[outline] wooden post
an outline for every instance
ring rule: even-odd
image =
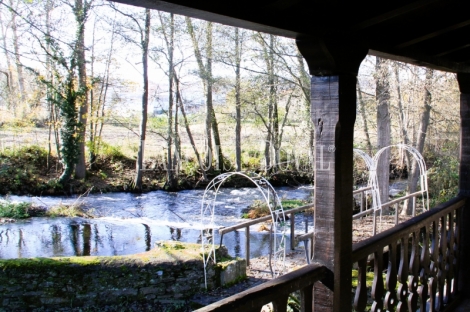
[[[313,261],[326,266],[329,270],[328,276],[319,283],[315,283],[313,290],[314,311],[351,311],[351,271],[352,233],[353,169],[353,136],[356,113],[356,76],[360,64],[368,49],[359,49],[357,44],[337,43],[329,43],[322,39],[302,38],[297,40],[298,48],[307,61],[312,76],[311,81],[311,115],[315,130],[315,168],[314,179],[315,189],[314,234]]]
[[[294,213],[290,213],[290,246],[291,250],[295,250],[295,215]]]
[[[246,258],[246,262],[247,268],[250,264],[250,228],[248,225],[245,229],[245,248]]]
[[[461,236],[459,255],[461,266],[460,264],[459,281],[459,291],[463,298],[470,298],[470,283],[467,282],[470,280],[470,266],[464,265],[470,258],[470,228],[466,225],[470,224],[470,74],[457,73],[457,77],[461,93],[460,98],[460,114],[461,118],[460,137],[460,157],[459,180],[459,195],[468,198],[463,211],[460,230],[460,238]]]

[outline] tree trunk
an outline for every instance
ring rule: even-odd
[[[206,99],[205,133],[206,147],[207,148],[205,160],[207,167],[201,169],[205,170],[209,170],[212,165],[212,118],[213,114],[212,103],[212,83],[209,87],[210,81],[209,76],[207,72],[207,69],[203,62],[201,53],[199,47],[198,41],[195,35],[194,28],[190,18],[186,16],[185,20],[187,25],[187,29],[192,41],[194,52],[198,66],[199,70],[199,75],[202,81],[205,93]],[[210,22],[208,22],[207,27],[212,27]],[[207,31],[207,36],[209,39],[209,28]],[[210,38],[212,38],[212,31],[210,31]]]
[[[369,134],[368,124],[367,119],[367,115],[365,109],[365,104],[362,97],[362,93],[359,82],[358,80],[357,84],[357,88],[359,109],[361,116],[363,120],[363,128],[364,134],[366,138],[366,144],[369,155],[372,155],[372,146]]]
[[[5,58],[7,66],[7,82],[9,94],[8,93],[7,108],[9,110],[13,108],[14,110],[13,97],[13,92],[14,88],[13,77],[12,68],[9,53],[8,55],[7,49],[4,49]],[[6,48],[7,46],[6,35],[8,27],[6,25],[4,29],[3,19],[2,21],[2,16],[0,13],[0,23],[2,35],[2,42],[4,47]]]
[[[167,48],[168,72],[168,81],[169,85],[168,90],[169,95],[168,100],[168,119],[167,136],[166,140],[167,144],[167,161],[166,182],[164,188],[168,191],[177,191],[177,179],[179,156],[180,151],[179,150],[178,129],[177,116],[178,106],[174,107],[174,84],[177,80],[175,79],[174,58],[174,34],[175,30],[174,25],[174,15],[170,13],[169,32],[167,34],[166,25],[161,15],[159,12],[160,21],[162,26],[163,34]]]
[[[242,171],[241,152],[241,103],[240,94],[241,90],[240,81],[241,77],[240,76],[241,54],[241,42],[239,34],[239,28],[235,28],[235,75],[236,73],[235,82],[235,98],[236,120],[236,124],[235,131],[236,137],[235,141],[236,155],[236,171]]]
[[[52,130],[56,131],[56,127],[52,124],[56,121],[54,121],[54,104],[52,100],[53,91],[50,85],[47,85],[46,94],[47,106],[49,115],[48,120],[49,125],[48,128],[48,147],[47,166],[47,170],[50,170],[51,166],[50,160],[52,156]],[[46,0],[45,6],[46,28],[46,47],[47,51],[46,58],[46,75],[53,86],[52,61],[50,55],[50,15],[52,7],[51,0]]]
[[[85,49],[84,37],[85,35],[85,24],[87,17],[88,5],[81,0],[75,0],[75,6],[74,11],[77,24],[77,34],[76,32],[77,39],[75,48],[78,70],[78,86],[81,93],[78,103],[80,105],[79,112],[79,150],[78,161],[75,170],[75,176],[79,179],[85,179],[86,175],[85,148],[85,141],[88,107],[88,100],[86,68]]]
[[[399,120],[399,125],[401,130],[400,132],[403,143],[407,145],[410,143],[409,140],[407,127],[407,123],[405,119],[404,109],[401,94],[401,87],[399,74],[399,70],[396,62],[394,61],[393,66],[396,82],[397,100]],[[409,153],[405,151],[404,154],[406,166],[409,171],[410,169],[410,157]]]
[[[147,120],[148,98],[148,52],[150,29],[150,9],[145,9],[145,23],[144,34],[141,34],[142,38],[141,46],[142,52],[143,80],[143,86],[142,103],[141,112],[140,135],[140,141],[137,158],[136,165],[136,176],[134,182],[134,191],[142,191],[142,182],[143,166],[144,152],[146,133]]]
[[[429,90],[432,83],[433,73],[432,69],[427,68],[426,73],[424,91],[424,98],[423,105],[421,108],[421,114],[419,130],[417,137],[417,141],[416,148],[418,152],[422,154],[424,150],[425,141],[429,124],[430,118],[432,96]],[[414,158],[412,161],[412,165],[409,177],[409,190],[408,190],[410,194],[416,192],[418,180],[420,175],[419,167],[417,162]],[[407,207],[406,212],[404,209],[403,214],[407,214],[410,215],[412,212],[412,205],[411,200]]]
[[[224,171],[224,165],[222,149],[218,127],[217,119],[215,113],[213,105],[213,87],[212,64],[213,45],[212,42],[213,37],[212,30],[212,22],[208,22],[207,25],[206,36],[207,34],[206,43],[206,51],[207,55],[206,57],[207,61],[206,66],[207,92],[207,111],[209,112],[210,116],[206,122],[210,122],[211,127],[214,138],[215,152],[216,158],[216,170]]]
[[[269,78],[270,94],[270,98],[269,100],[272,107],[272,112],[271,116],[272,120],[272,145],[274,149],[274,153],[275,161],[273,165],[273,170],[276,171],[280,163],[280,152],[281,144],[279,124],[278,102],[277,99],[277,83],[275,75],[274,62],[274,43],[275,37],[271,34],[269,37],[269,60],[268,58],[269,66],[268,72]]]
[[[175,72],[174,76],[176,85],[176,95],[180,104],[179,107],[182,113],[186,131],[188,135],[191,145],[195,154],[203,176],[203,180],[206,181],[207,179],[206,171],[203,169],[202,160],[195,144],[189,125],[185,111],[184,104],[182,100],[182,99],[179,88],[179,81]]]
[[[15,61],[17,69],[18,81],[19,90],[20,96],[20,100],[23,102],[25,98],[25,84],[21,61],[20,59],[19,46],[17,30],[16,15],[16,13],[12,11],[11,27],[13,35],[13,44],[15,56]],[[10,0],[10,6],[13,7],[14,5],[12,0]],[[25,103],[20,103],[23,104]],[[16,114],[16,109],[15,112]]]
[[[307,126],[309,134],[309,147],[308,156],[309,164],[312,169],[312,173],[315,165],[314,158],[314,126],[311,119],[311,109],[310,105],[311,101],[311,94],[310,77],[305,68],[304,61],[303,57],[297,49],[297,56],[298,70],[300,78],[300,83],[303,95],[305,105],[307,113]]]
[[[389,78],[388,61],[377,57],[376,60],[376,90],[377,112],[377,145],[378,149],[391,145],[391,120],[389,111],[390,103],[390,91]],[[389,200],[390,151],[388,148],[381,156],[377,164],[377,177],[379,186],[381,202],[386,204]]]

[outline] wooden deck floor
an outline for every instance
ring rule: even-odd
[[[455,312],[466,312],[470,311],[470,299],[464,299],[462,303],[453,311]]]

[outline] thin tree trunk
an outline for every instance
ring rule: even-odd
[[[207,179],[206,171],[203,169],[202,160],[200,155],[195,144],[195,142],[190,129],[186,114],[179,87],[179,81],[175,72],[174,79],[175,77],[176,89],[176,95],[180,104],[179,107],[183,116],[186,131],[190,141],[190,143],[196,156],[196,158],[201,169],[202,174],[203,176],[203,180],[206,181]]]
[[[377,111],[377,141],[378,149],[391,145],[391,120],[389,111],[390,103],[390,91],[389,78],[388,61],[377,57],[376,60],[376,89]],[[377,164],[377,177],[379,186],[381,202],[385,203],[389,201],[389,196],[390,150],[386,149],[380,158]]]
[[[174,128],[173,134],[174,136],[174,141],[175,149],[173,154],[173,158],[174,174],[176,182],[176,186],[177,186],[178,176],[180,171],[181,149],[181,143],[179,133],[179,122],[178,118],[179,107],[181,104],[177,97],[176,96],[175,107]],[[180,87],[177,84],[176,88]],[[178,88],[176,92],[179,92]]]
[[[275,103],[275,94],[273,60],[273,37],[274,36],[270,35],[270,42],[268,46],[260,33],[258,33],[262,47],[263,51],[263,57],[266,65],[266,69],[268,78],[269,93],[268,102],[268,115],[266,127],[267,129],[267,133],[264,152],[265,156],[265,173],[271,173],[275,169],[276,163],[272,164],[271,153],[272,148],[275,141],[274,119],[275,119],[274,113],[275,113],[274,107]],[[275,163],[278,155],[274,146],[275,152]]]
[[[11,27],[13,35],[13,44],[15,56],[15,61],[17,69],[18,81],[19,91],[20,95],[20,99],[23,103],[25,96],[25,84],[21,61],[20,59],[19,46],[18,36],[17,32],[16,13],[12,11],[11,13],[12,17],[11,22]],[[10,0],[10,6],[13,7],[14,5],[12,0]]]
[[[74,11],[77,24],[77,40],[75,48],[75,52],[77,60],[78,70],[78,86],[80,91],[84,93],[79,97],[79,119],[78,117],[79,125],[79,150],[78,161],[75,168],[75,176],[79,179],[85,179],[86,175],[85,146],[86,129],[88,109],[88,100],[86,68],[85,49],[85,24],[88,12],[87,3],[83,3],[83,0],[75,0],[75,6]]]
[[[393,66],[395,78],[397,97],[398,112],[400,132],[401,137],[403,144],[410,145],[410,141],[408,135],[407,124],[405,118],[404,110],[401,93],[401,86],[398,66],[396,62],[393,62]],[[406,150],[403,151],[405,160],[406,167],[409,174],[411,173],[411,165],[410,154]],[[411,211],[412,209],[413,200],[406,199],[403,207],[408,207],[401,213],[407,213],[407,211]],[[410,194],[410,186],[407,190],[407,195]],[[410,178],[411,174],[407,177]]]
[[[312,123],[311,112],[311,99],[310,101],[311,96],[310,77],[305,68],[304,61],[300,51],[297,50],[297,56],[298,70],[300,78],[300,83],[302,90],[305,105],[307,112],[307,126],[309,133],[309,151],[308,157],[310,166],[313,170],[314,166],[314,127]]]
[[[134,182],[134,190],[138,191],[142,191],[142,185],[143,165],[144,153],[146,134],[147,118],[148,102],[148,51],[150,31],[150,21],[151,17],[150,13],[150,9],[145,9],[145,25],[144,32],[141,36],[142,40],[141,44],[142,54],[143,78],[143,84],[142,105],[141,110],[140,137],[140,141],[137,158],[136,165],[136,176]]]
[[[90,116],[89,120],[89,131],[88,135],[89,139],[89,160],[90,168],[93,169],[95,168],[96,156],[97,153],[96,148],[96,135],[97,125],[98,119],[94,118],[98,109],[99,104],[94,102],[100,102],[95,100],[95,86],[94,82],[90,90],[90,105],[89,112]],[[90,69],[91,73],[90,73],[92,81],[94,80],[94,73],[95,51],[95,41],[96,19],[93,28],[92,37],[91,56]]]
[[[359,109],[361,116],[363,120],[363,128],[364,134],[366,138],[366,144],[369,155],[372,155],[372,146],[369,134],[368,124],[367,119],[367,115],[365,109],[365,104],[362,97],[362,93],[359,82],[358,80],[357,84],[358,94],[358,99]]]
[[[223,170],[223,156],[217,120],[213,106],[212,89],[213,84],[212,69],[212,52],[213,48],[212,43],[212,23],[207,21],[206,36],[206,65],[204,65],[199,47],[190,18],[186,18],[187,29],[192,41],[195,55],[197,62],[201,79],[202,79],[204,88],[206,93],[206,115],[205,124],[207,148],[206,161],[208,168],[205,169],[210,169],[212,165],[213,146],[212,141],[212,132],[214,136],[214,142],[216,149],[217,161],[219,168],[216,168]]]
[[[268,61],[269,65],[269,69],[268,73],[269,77],[270,95],[270,105],[272,105],[272,113],[271,117],[272,119],[272,145],[274,149],[274,153],[275,161],[273,168],[274,171],[276,171],[280,163],[280,149],[282,143],[280,137],[279,120],[277,94],[277,89],[276,87],[277,83],[274,70],[274,45],[275,37],[271,34],[269,37],[269,57]]]
[[[2,36],[2,41],[3,45],[5,48],[3,51],[5,55],[5,58],[7,66],[7,73],[5,74],[7,77],[8,90],[9,92],[7,100],[7,109],[9,110],[14,107],[13,102],[13,92],[14,88],[13,77],[12,68],[11,64],[10,57],[7,51],[7,46],[6,35],[8,27],[6,25],[4,29],[3,19],[2,21],[2,16],[0,13],[0,24]]]
[[[48,138],[48,147],[47,166],[47,170],[50,170],[51,166],[50,160],[52,156],[52,130],[55,130],[55,126],[53,126],[54,118],[53,119],[54,111],[54,104],[52,100],[53,92],[50,85],[47,85],[46,96],[49,115],[48,117],[49,121]],[[50,55],[50,22],[51,4],[51,0],[46,0],[45,6],[46,24],[46,47],[47,51],[46,58],[46,74],[48,77],[48,79],[53,86],[52,61]]]
[[[235,28],[235,75],[236,73],[235,82],[235,99],[236,119],[236,123],[235,132],[236,136],[235,140],[236,156],[236,171],[242,171],[241,150],[241,96],[240,98],[241,86],[240,82],[241,78],[240,76],[241,54],[241,42],[239,32],[239,28]]]
[[[212,28],[212,22],[207,22],[206,39],[206,68],[207,90],[207,110],[210,115],[210,123],[214,139],[215,150],[217,159],[216,160],[217,165],[216,169],[223,171],[224,165],[222,149],[217,120],[213,104],[213,87],[212,64],[212,60],[213,46],[212,41],[213,37]]]
[[[429,90],[432,83],[433,73],[433,69],[426,69],[426,73],[424,91],[424,98],[423,105],[421,108],[421,113],[419,129],[417,140],[416,148],[422,155],[424,148],[425,142],[430,119],[431,106],[432,96]],[[411,172],[409,178],[409,193],[413,193],[416,192],[418,180],[420,175],[419,167],[416,160],[413,158]],[[408,214],[408,215],[412,213],[412,206],[410,203],[407,210],[402,212]]]
[[[178,133],[178,124],[177,119],[178,103],[174,108],[174,85],[175,81],[174,54],[174,35],[175,31],[174,22],[174,15],[170,13],[170,18],[169,33],[167,34],[165,23],[162,17],[161,13],[159,13],[160,21],[162,26],[163,34],[167,48],[168,72],[168,80],[169,86],[168,91],[169,95],[168,102],[168,116],[167,139],[166,138],[167,146],[167,180],[164,188],[169,191],[177,191],[178,182],[177,178],[179,167],[179,156],[180,151]]]

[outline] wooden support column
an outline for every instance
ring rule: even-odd
[[[459,284],[459,292],[463,298],[470,298],[470,271],[470,267],[466,264],[470,256],[470,227],[468,226],[470,223],[470,74],[458,73],[457,78],[461,94],[460,97],[460,116],[461,120],[460,133],[460,157],[459,180],[459,195],[467,197],[467,201],[463,210],[462,221],[460,229],[460,235],[461,235],[459,255],[460,261]]]
[[[313,39],[298,39],[297,44],[301,53],[305,57],[312,75],[311,82],[311,113],[312,121],[315,126],[315,166],[314,181],[315,187],[314,238],[313,261],[326,266],[331,274],[320,283],[315,283],[313,290],[313,311],[351,311],[352,227],[353,151],[353,137],[356,114],[356,78],[359,65],[367,53],[367,49],[361,49],[346,42],[338,44],[327,43],[323,40]]]

